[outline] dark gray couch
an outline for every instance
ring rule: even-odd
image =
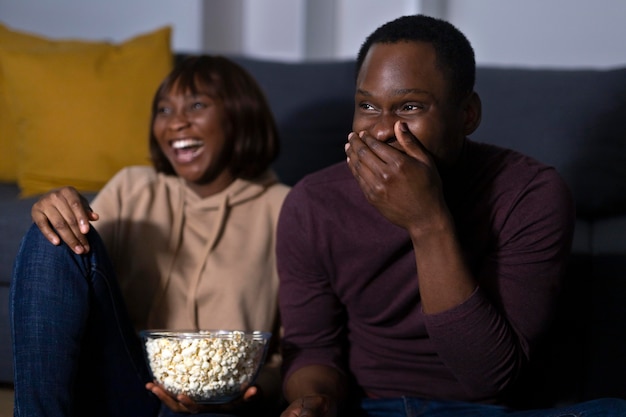
[[[626,246],[626,69],[607,71],[534,70],[480,67],[477,76],[477,89],[483,100],[483,122],[472,139],[514,148],[555,166],[568,182],[576,199],[578,218],[574,246],[562,306],[555,325],[546,343],[545,359],[537,364],[524,405],[565,402],[604,396],[626,397]],[[344,159],[343,145],[351,126],[354,67],[353,62],[291,64],[236,58],[255,76],[266,92],[282,133],[282,153],[274,167],[285,182],[293,184],[306,173]],[[21,235],[29,225],[31,200],[19,201],[15,184],[0,185],[0,234],[2,238],[0,259],[0,381],[12,381],[7,305],[10,268]]]

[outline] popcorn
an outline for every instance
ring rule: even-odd
[[[229,332],[214,332],[202,331],[198,333],[179,333],[163,331],[164,332],[144,332],[146,354],[154,379],[172,394],[185,394],[198,402],[217,402],[226,401],[235,397],[252,382],[265,355],[266,344],[270,334],[257,332],[253,335],[239,331]]]

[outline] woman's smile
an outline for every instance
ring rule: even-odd
[[[173,156],[177,164],[187,164],[193,162],[200,157],[204,150],[204,143],[202,140],[191,138],[182,138],[180,139],[169,140],[169,144],[173,152]]]

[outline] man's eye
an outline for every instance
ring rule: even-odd
[[[374,108],[371,104],[367,103],[361,103],[360,105],[359,103],[359,108],[363,109],[364,110],[373,110]]]
[[[419,110],[423,109],[423,106],[413,103],[407,103],[409,104],[405,104],[402,108],[403,111],[412,111]]]

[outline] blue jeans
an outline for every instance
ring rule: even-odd
[[[144,388],[150,379],[141,344],[128,316],[112,266],[103,243],[93,227],[88,234],[90,253],[86,255],[75,255],[65,244],[55,246],[48,242],[34,224],[23,239],[15,261],[9,304],[14,357],[15,417],[66,417],[70,416],[111,417],[169,417],[189,415],[171,412],[158,398]],[[198,417],[228,417],[228,414],[202,413]]]
[[[497,417],[626,417],[626,400],[609,398],[590,401],[560,408],[538,410],[516,411],[501,406],[476,404],[461,402],[424,400],[408,397],[389,399],[365,399],[361,401],[361,415],[370,417]]]
[[[91,251],[86,255],[76,255],[64,244],[55,247],[45,239],[37,227],[33,225],[23,239],[15,263],[9,303],[14,357],[15,417],[46,416],[157,416],[161,401],[144,388],[149,376],[139,339],[131,325],[105,248],[100,238],[92,228],[88,235]]]

